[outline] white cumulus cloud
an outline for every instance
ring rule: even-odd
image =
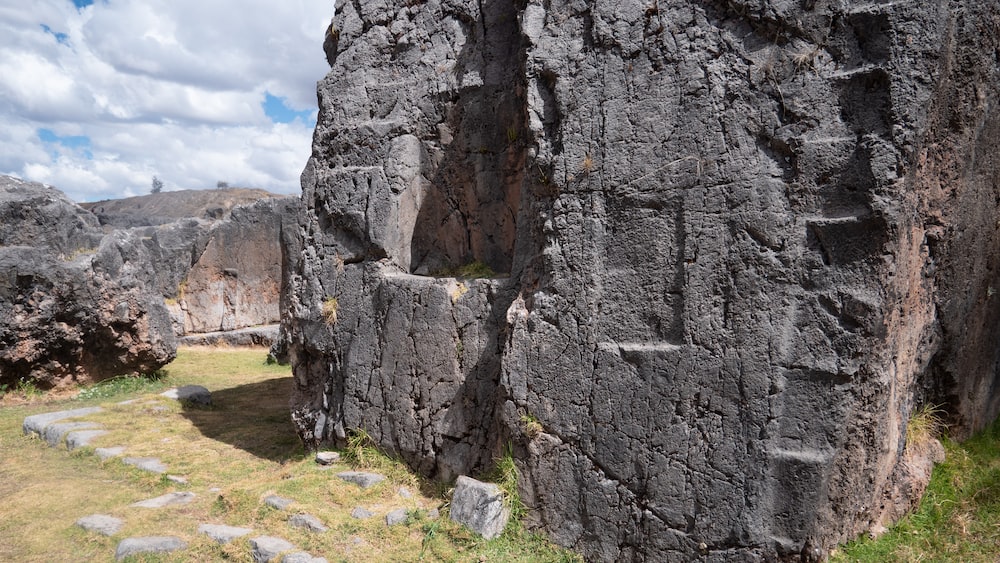
[[[315,85],[328,69],[322,50],[323,35],[335,8],[332,0],[97,0],[79,10],[73,0],[0,0],[0,172],[54,185],[79,202],[148,193],[153,174],[163,180],[167,190],[213,188],[218,180],[234,185],[259,187],[280,193],[299,193],[298,177],[308,157],[316,111]],[[282,116],[266,112],[263,105],[269,95],[280,99],[290,112]]]

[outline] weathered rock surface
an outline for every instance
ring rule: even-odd
[[[137,196],[120,199],[81,203],[81,207],[89,211],[103,225],[118,229],[169,224],[184,219],[199,219],[207,221],[227,220],[235,207],[250,204],[262,199],[279,197],[265,190],[249,188],[225,188],[213,190],[182,190]]]
[[[995,186],[1000,169],[1000,84],[994,56],[1000,46],[1000,15],[989,3],[717,0],[651,2],[396,2],[340,3],[325,48],[333,69],[319,86],[320,110],[311,158],[303,174],[304,212],[298,230],[287,229],[282,330],[295,371],[294,420],[306,445],[340,442],[356,427],[424,473],[446,479],[485,469],[506,440],[513,440],[531,523],[594,560],[720,561],[807,557],[883,524],[898,512],[886,495],[922,495],[902,466],[908,414],[922,403],[944,404],[955,430],[973,431],[999,414],[1000,304],[996,291],[1000,238]],[[499,274],[481,281],[439,276],[478,260]]]
[[[180,387],[174,388],[161,393],[162,396],[182,402],[204,406],[212,406],[212,399],[210,391],[205,387],[198,385],[186,385]]]
[[[124,539],[118,545],[115,555],[115,560],[120,561],[129,556],[145,553],[166,553],[186,549],[188,544],[179,538],[170,536],[151,536],[147,537],[137,537]]]
[[[294,545],[286,540],[271,536],[260,536],[250,540],[250,544],[252,549],[252,558],[257,563],[265,563],[271,560],[281,553],[295,549]]]
[[[45,389],[73,382],[87,383],[118,375],[154,371],[174,358],[175,338],[162,299],[151,288],[146,280],[155,267],[140,237],[119,231],[105,236],[95,220],[53,188],[0,175],[0,309],[0,383],[10,384],[23,379]]]
[[[487,539],[493,539],[501,535],[509,520],[510,514],[510,509],[504,502],[503,494],[497,485],[483,482],[464,476],[459,476],[456,482],[450,509],[450,518],[454,521],[464,525]]]
[[[207,535],[219,544],[226,544],[236,539],[252,533],[253,529],[225,525],[211,524],[200,524],[198,528],[198,533]]]
[[[364,489],[369,488],[385,480],[385,476],[376,473],[353,471],[345,471],[337,474],[337,477],[347,482],[355,484]]]
[[[175,492],[165,494],[154,498],[134,503],[129,506],[144,508],[163,508],[168,506],[189,504],[196,497],[195,493],[187,492]]]
[[[68,419],[81,417],[102,412],[102,407],[87,407],[83,408],[32,415],[25,418],[22,424],[22,430],[25,435],[34,433],[40,437],[44,437],[45,429],[50,425]]]
[[[96,514],[83,517],[76,521],[76,525],[86,530],[108,536],[114,535],[120,531],[124,523],[121,519],[109,515]]]
[[[288,522],[290,526],[301,528],[314,532],[324,532],[330,530],[317,517],[307,514],[297,514],[289,517]]]

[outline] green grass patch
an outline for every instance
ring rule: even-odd
[[[448,519],[445,491],[411,473],[403,463],[379,452],[370,438],[357,432],[341,455],[344,461],[325,471],[302,447],[291,424],[288,401],[294,386],[289,367],[266,363],[267,350],[184,348],[156,379],[123,378],[88,387],[75,397],[41,398],[29,404],[17,404],[0,408],[0,498],[4,499],[0,524],[0,561],[111,561],[117,543],[126,536],[175,535],[190,543],[188,550],[138,560],[163,561],[251,561],[247,539],[221,546],[196,531],[201,522],[254,528],[254,535],[280,536],[300,548],[333,561],[363,562],[378,561],[572,561],[574,555],[516,527],[496,540],[486,541]],[[163,476],[138,470],[115,458],[100,462],[89,447],[70,453],[21,434],[21,422],[28,415],[97,404],[105,410],[85,419],[102,423],[109,432],[95,441],[94,447],[126,446],[126,456],[158,458],[169,467],[168,474],[186,477],[188,484],[175,484]],[[181,404],[158,395],[166,386],[200,384],[211,390],[214,404],[208,408]],[[73,524],[80,517],[95,513],[110,514],[126,520],[122,532],[110,538],[83,531]],[[190,491],[197,495],[191,504],[157,510],[135,508],[128,505],[172,491]],[[335,473],[353,469],[379,471],[388,479],[366,491],[335,477]],[[288,526],[287,518],[294,513],[312,513],[331,529],[319,534]],[[273,509],[262,501],[273,493],[296,501],[287,512]],[[405,524],[386,527],[384,516],[397,507],[408,510]],[[375,513],[370,519],[354,519],[349,513],[358,505]],[[409,499],[399,494],[401,485],[410,490]],[[432,510],[439,510],[440,516],[431,519]]]
[[[946,439],[942,440],[946,451],[946,460],[936,466],[924,497],[916,511],[904,518],[878,539],[863,538],[843,546],[830,560],[836,562],[896,562],[929,561],[996,562],[1000,549],[1000,419],[962,444]]]
[[[433,273],[434,277],[451,277],[472,279],[487,278],[492,278],[497,276],[496,272],[487,264],[481,261],[477,260],[464,265],[448,268],[444,268]]]

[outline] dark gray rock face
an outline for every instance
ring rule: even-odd
[[[530,519],[557,540],[595,560],[725,561],[811,556],[898,516],[896,493],[920,496],[923,486],[899,486],[912,472],[900,470],[908,415],[920,403],[945,404],[956,428],[972,431],[997,416],[1000,306],[996,291],[1000,241],[994,185],[1000,171],[997,51],[1000,13],[977,2],[866,3],[717,0],[642,2],[341,2],[325,48],[334,68],[319,86],[320,112],[311,159],[303,174],[304,215],[296,232],[288,229],[282,326],[297,380],[292,415],[308,446],[341,441],[356,427],[424,473],[446,479],[484,469],[507,440],[513,441]],[[446,276],[472,261],[486,264],[498,275],[476,281]]]
[[[93,219],[54,188],[0,176],[0,316],[0,383],[8,384],[24,379],[47,389],[70,381],[87,382],[128,373],[155,371],[175,357],[175,343],[169,316],[160,297],[150,289],[147,279],[154,266],[140,236],[119,231],[105,236]]]

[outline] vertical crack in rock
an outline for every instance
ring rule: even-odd
[[[926,480],[909,469],[917,454],[904,443],[907,417],[921,403],[946,403],[958,431],[977,429],[997,415],[1000,306],[993,277],[1000,261],[996,182],[998,16],[970,1],[916,3],[738,0],[573,3],[420,1],[340,4],[326,49],[333,69],[319,86],[320,111],[312,156],[303,175],[304,215],[298,231],[287,235],[283,323],[295,372],[294,418],[304,441],[313,447],[359,429],[424,473],[443,479],[488,468],[501,443],[513,443],[530,524],[594,560],[713,561],[809,557],[898,518],[922,493]],[[450,278],[455,269],[479,261],[500,274],[485,279]]]

